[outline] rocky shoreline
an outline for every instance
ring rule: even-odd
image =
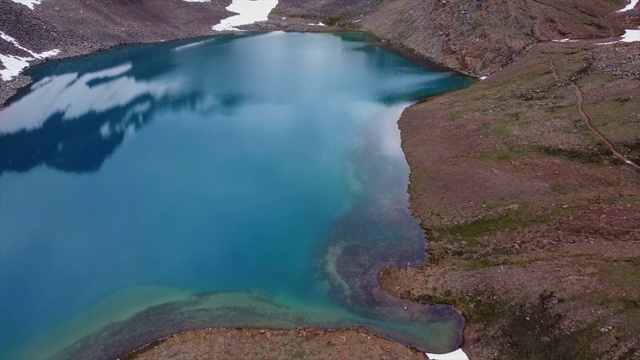
[[[395,296],[426,304],[443,303],[456,305],[468,320],[463,347],[472,359],[525,359],[540,356],[562,359],[640,359],[640,292],[640,245],[640,173],[616,160],[582,124],[571,88],[554,80],[549,62],[553,60],[562,76],[572,80],[585,93],[585,108],[597,126],[621,152],[637,163],[640,157],[640,45],[636,43],[599,46],[589,39],[615,39],[625,29],[640,25],[640,9],[614,14],[623,4],[616,1],[570,1],[470,2],[461,0],[422,2],[409,0],[379,3],[365,0],[349,3],[283,0],[259,28],[302,31],[365,30],[393,45],[405,46],[420,56],[465,73],[489,78],[463,90],[430,99],[407,109],[400,120],[404,150],[411,167],[411,209],[429,233],[431,261],[421,268],[384,269],[378,278],[383,289]],[[210,25],[229,15],[224,8],[229,2],[187,3],[176,0],[158,0],[150,11],[147,3],[131,1],[96,2],[71,8],[66,0],[46,0],[33,11],[9,0],[0,0],[0,30],[18,39],[23,46],[38,52],[60,47],[63,57],[82,55],[126,43],[151,42],[211,35]],[[228,330],[183,334],[171,341],[192,346],[177,348],[168,341],[149,349],[149,354],[192,354],[198,346],[231,338],[248,348],[261,349],[263,358],[277,358],[284,347],[307,359],[305,350],[315,351],[336,340],[332,338],[307,349],[293,342],[280,346],[257,331]],[[341,332],[350,352],[363,355],[376,350],[355,330]],[[27,76],[0,83],[0,104],[31,81]],[[301,338],[300,330],[278,334],[279,342]],[[406,350],[394,348],[380,355],[398,359]],[[0,52],[15,53],[2,39]],[[307,25],[321,21],[332,26],[323,28]],[[576,42],[551,42],[563,38],[582,39]],[[91,14],[79,24],[78,12]],[[208,14],[193,18],[195,11]]]

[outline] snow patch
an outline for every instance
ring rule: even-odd
[[[240,26],[252,24],[256,22],[268,20],[268,15],[271,11],[278,4],[278,0],[233,0],[232,4],[225,9],[238,14],[222,20],[219,24],[213,26],[212,29],[216,31],[242,31],[236,27]]]
[[[617,12],[623,12],[631,10],[633,10],[637,4],[639,0],[631,0],[630,4],[629,4],[624,8],[620,10],[616,11]]]
[[[6,69],[0,71],[0,77],[4,80],[8,80],[18,75],[22,70],[26,68],[29,64],[28,60],[32,60],[32,58],[19,57],[15,56],[5,55],[0,54],[0,61]]]
[[[640,30],[627,30],[624,32],[626,33],[621,36],[621,40],[617,41],[603,43],[599,43],[596,45],[607,45],[614,44],[620,42],[636,42],[640,41]]]
[[[307,24],[309,25],[312,26],[327,26],[321,22],[320,22],[316,24],[312,23]]]
[[[16,39],[8,35],[1,31],[0,32],[0,38],[11,43],[16,47],[31,54],[32,56],[37,57],[37,54],[26,48],[20,45]]]
[[[11,43],[16,47],[32,55],[32,57],[24,57],[0,54],[0,61],[6,69],[0,71],[0,78],[4,80],[8,80],[18,75],[29,65],[29,61],[37,59],[42,59],[57,55],[60,51],[56,49],[40,53],[36,53],[20,45],[16,39],[0,31],[0,38]]]
[[[484,80],[488,77],[487,76],[484,76],[480,77],[480,80]]]
[[[37,54],[35,54],[35,57],[39,59],[42,59],[54,56],[60,53],[60,50],[56,49],[55,49],[53,50],[52,50]]]
[[[469,359],[462,349],[459,349],[455,351],[450,353],[442,354],[437,354],[425,353],[430,360],[469,360]]]
[[[569,42],[578,42],[578,40],[574,40],[566,38],[565,39],[555,40],[551,40],[554,42],[558,42],[562,43]]]
[[[625,34],[621,36],[623,37],[620,41],[625,42],[635,42],[640,41],[640,30],[626,30]]]
[[[32,10],[34,9],[34,6],[40,4],[42,0],[12,0],[17,3],[22,4],[28,7]]]

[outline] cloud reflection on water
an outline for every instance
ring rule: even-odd
[[[139,77],[134,73],[134,66],[131,61],[117,66],[98,71],[83,73],[67,73],[45,77],[33,85],[29,94],[12,103],[0,112],[0,174],[6,171],[25,171],[42,164],[64,171],[79,172],[96,171],[124,140],[147,124],[155,113],[169,107],[174,109],[187,108],[202,114],[217,112],[229,113],[247,98],[242,94],[226,94],[206,95],[198,89],[187,89],[185,85],[186,80],[182,75],[174,73],[158,74],[153,78]]]
[[[439,92],[463,86],[464,80],[433,74],[397,56],[354,42],[345,42],[326,34],[289,34],[220,38],[183,47],[184,43],[145,45],[116,49],[84,59],[45,64],[31,92],[11,103],[0,115],[0,182],[3,187],[0,276],[2,315],[0,349],[90,307],[112,291],[135,286],[177,286],[199,293],[252,290],[257,289],[285,304],[343,306],[363,316],[377,318],[386,313],[385,326],[394,326],[396,317],[387,307],[409,314],[385,298],[371,306],[377,287],[375,273],[382,262],[419,263],[424,257],[422,230],[408,212],[406,186],[408,171],[395,121],[404,104],[437,88]],[[459,314],[449,311],[437,317],[453,329],[451,338],[418,325],[410,331],[398,326],[406,336],[443,346],[456,341]],[[327,248],[343,250],[334,260],[336,272],[352,291],[343,297],[323,282],[319,255]],[[153,337],[153,330],[133,319],[134,326],[126,331],[113,330],[126,340],[117,348],[112,347],[116,337],[102,337],[109,345],[90,345],[88,349],[122,349],[141,345],[131,334],[133,328]],[[204,320],[209,325],[219,320],[217,313],[207,313]],[[41,165],[66,172],[83,173],[100,171],[85,177],[50,170]],[[179,317],[182,327],[201,323]],[[321,313],[314,322],[324,323],[328,319]],[[95,358],[91,356],[70,356],[66,358]],[[135,141],[124,141],[135,133]],[[118,155],[105,162],[119,148]],[[46,297],[46,309],[39,303]],[[166,324],[157,325],[167,332]]]

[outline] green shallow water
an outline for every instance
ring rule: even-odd
[[[31,71],[37,82],[0,112],[0,354],[4,358],[115,358],[157,338],[188,329],[221,326],[279,327],[363,327],[425,350],[448,351],[459,346],[463,318],[449,306],[424,307],[391,298],[378,288],[375,274],[385,263],[400,266],[425,262],[424,234],[407,209],[408,171],[396,122],[403,108],[417,99],[464,87],[471,79],[419,65],[356,34],[267,33],[150,45],[127,46],[91,56],[49,63]]]

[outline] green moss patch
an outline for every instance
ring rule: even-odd
[[[576,209],[573,205],[565,207],[555,207],[548,212],[540,215],[533,214],[525,209],[511,210],[507,210],[502,214],[494,217],[478,219],[473,221],[457,225],[432,228],[429,234],[429,241],[441,241],[443,240],[455,243],[463,241],[471,245],[478,244],[478,239],[483,236],[516,229],[550,221],[552,218]]]

